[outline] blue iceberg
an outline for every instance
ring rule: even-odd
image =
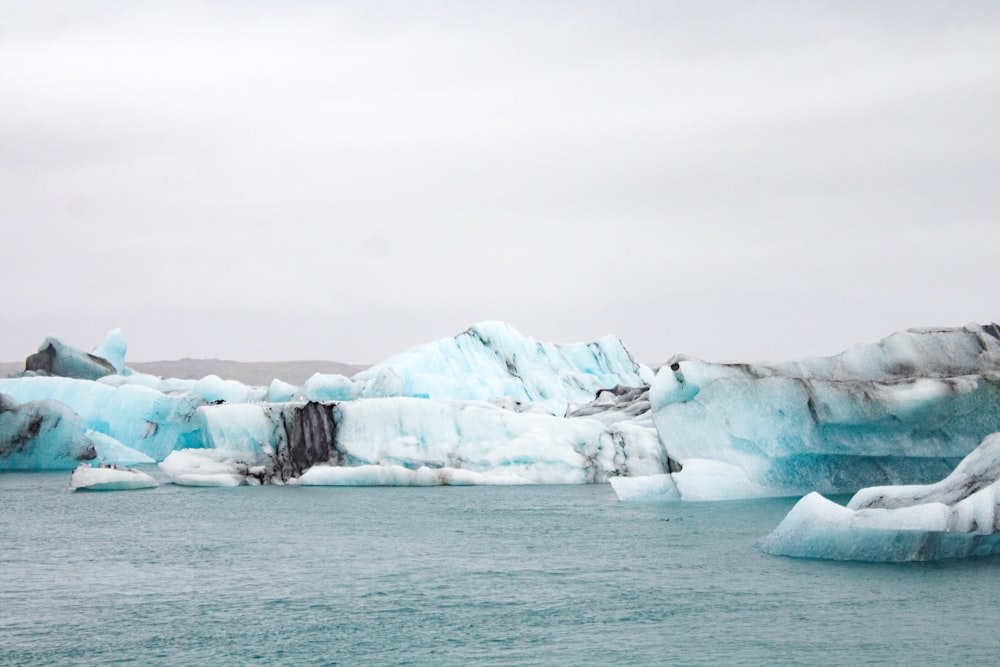
[[[769,365],[713,364],[680,355],[658,371],[649,393],[653,422],[668,456],[682,469],[671,474],[680,497],[704,499],[758,496],[800,495],[813,490],[828,494],[853,492],[864,486],[927,482],[943,477],[987,435],[1000,430],[1000,327],[993,324],[952,329],[925,329],[900,332],[874,344],[859,345],[833,357]],[[629,495],[628,482],[621,483],[625,495]]]
[[[811,493],[800,500],[776,529],[761,541],[761,548],[767,553],[784,556],[877,562],[923,561],[988,555],[1000,552],[1000,433],[988,437],[945,478],[934,484],[871,487],[858,491],[844,508],[816,493]]]
[[[570,344],[538,343],[505,323],[488,321],[475,325],[457,336],[418,346],[384,361],[355,375],[352,379],[358,386],[353,395],[364,397],[404,396],[453,400],[487,400],[502,397],[539,406],[552,414],[563,416],[570,405],[591,402],[599,390],[617,385],[638,386],[650,383],[652,371],[634,361],[621,341],[611,335],[592,342]]]
[[[57,401],[43,400],[21,403],[10,396],[0,392],[0,470],[31,470],[74,469],[81,461],[94,460],[97,456],[93,441],[87,436],[87,430],[81,419],[71,410]]]

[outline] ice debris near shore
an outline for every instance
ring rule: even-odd
[[[776,529],[761,541],[761,548],[769,554],[799,557],[880,562],[922,561],[988,555],[1000,552],[1000,433],[988,437],[945,478],[936,484],[871,487],[858,491],[844,508],[816,493],[811,493],[800,500]]]

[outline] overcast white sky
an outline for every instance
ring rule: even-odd
[[[618,334],[638,359],[654,364],[679,351],[718,361],[774,360],[825,354],[911,326],[955,326],[1000,318],[1000,3],[746,2],[147,2],[0,0],[0,223],[2,227],[0,360],[23,359],[50,333],[90,350],[115,326],[123,328],[133,361],[186,357],[274,360],[314,358],[371,363],[416,344],[454,334],[482,319],[503,319],[538,340],[571,342]]]

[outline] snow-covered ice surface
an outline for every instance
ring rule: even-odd
[[[110,491],[131,490],[151,488],[159,486],[155,479],[147,473],[141,471],[123,468],[97,467],[82,464],[73,471],[70,484],[71,490]]]
[[[748,496],[799,495],[814,490],[826,493],[850,493],[864,486],[931,481],[943,477],[987,435],[1000,429],[1000,327],[971,325],[958,329],[912,330],[895,334],[875,344],[858,345],[834,357],[758,366],[713,364],[681,356],[659,370],[649,392],[653,421],[668,455],[684,468],[673,476],[683,499],[685,483],[702,498],[733,497],[733,485],[741,485]],[[719,484],[720,470],[688,465],[695,460],[712,460],[728,465],[730,482]]]
[[[811,493],[799,501],[777,528],[760,543],[765,552],[777,555],[845,560],[880,561],[889,562],[959,558],[1000,553],[1000,512],[1000,433],[988,437],[944,479],[935,484],[872,487],[859,490],[844,508],[816,493]]]

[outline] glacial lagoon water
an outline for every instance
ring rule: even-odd
[[[333,665],[460,665],[977,664],[996,662],[1000,559],[882,565],[787,559],[762,554],[754,543],[779,523],[796,499],[638,505],[618,502],[608,485],[438,488],[340,488],[256,487],[197,489],[168,485],[142,492],[70,493],[67,473],[0,474],[0,665]]]

